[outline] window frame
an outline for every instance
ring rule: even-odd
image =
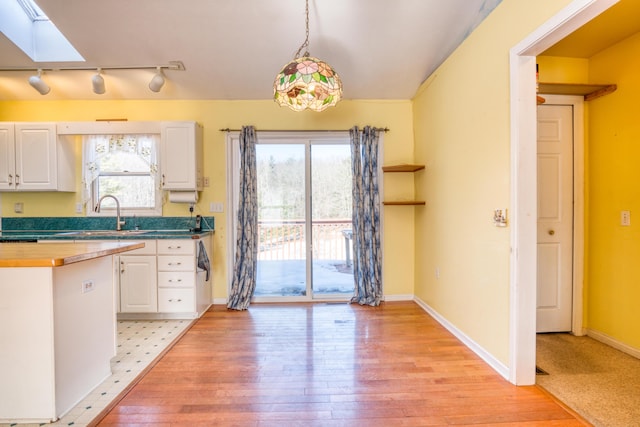
[[[83,180],[85,184],[85,191],[89,194],[85,194],[86,199],[85,203],[90,205],[86,207],[85,214],[88,217],[108,217],[116,215],[116,207],[105,205],[100,207],[100,212],[95,211],[99,198],[99,176],[151,176],[153,180],[154,202],[154,207],[150,208],[137,208],[120,206],[120,216],[136,216],[141,217],[162,216],[163,201],[163,192],[160,186],[160,174],[149,171],[149,173],[135,172],[113,172],[97,173],[96,177],[92,180],[90,185],[86,185],[87,173],[85,169]],[[146,134],[145,136],[153,137],[155,157],[155,163],[159,168],[160,160],[160,146],[161,142],[159,134]],[[87,162],[94,160],[89,156],[89,151],[88,144],[92,143],[84,138],[82,142],[83,148],[83,164],[86,169]],[[93,136],[108,137],[111,135],[85,135],[89,137]]]

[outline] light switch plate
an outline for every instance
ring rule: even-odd
[[[493,221],[495,226],[500,227],[506,227],[507,225],[507,209],[505,208],[499,208],[494,210]]]
[[[630,226],[630,211],[628,210],[624,210],[622,211],[621,212],[621,219],[620,219],[622,227],[623,226]]]

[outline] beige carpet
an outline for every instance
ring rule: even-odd
[[[545,371],[549,375],[536,375],[537,384],[544,388],[595,426],[601,427],[625,427],[640,426],[640,360],[626,354],[588,337],[578,337],[568,334],[537,334],[537,367]]]

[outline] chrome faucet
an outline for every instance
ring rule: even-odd
[[[120,211],[120,204],[118,200],[115,196],[111,195],[103,195],[99,200],[95,207],[94,211],[98,213],[100,212],[100,209],[102,201],[106,198],[111,198],[115,201],[116,205],[116,231],[121,231],[121,226],[125,224],[126,222],[125,220],[121,220]]]

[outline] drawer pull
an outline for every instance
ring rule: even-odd
[[[175,302],[173,301],[177,302],[181,302],[183,300],[179,299],[176,300],[172,299],[167,300],[170,302]]]
[[[172,264],[171,262],[167,264],[171,266],[176,265],[182,265],[182,264],[181,262],[173,263]]]
[[[170,279],[169,278],[169,283],[171,283],[178,282],[176,283],[182,282],[182,279],[176,279],[178,280]]]
[[[168,246],[168,249],[181,249],[181,246]]]

